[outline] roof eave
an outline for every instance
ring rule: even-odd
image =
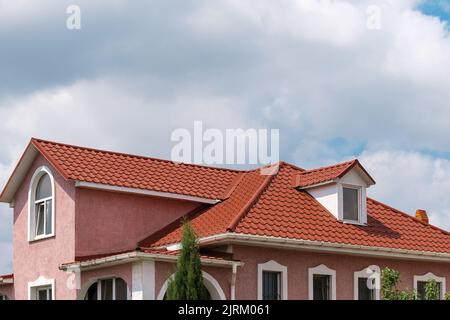
[[[200,245],[209,245],[223,243],[232,243],[245,245],[264,246],[275,248],[294,249],[306,251],[329,252],[340,254],[362,255],[364,256],[379,257],[408,260],[420,260],[446,262],[450,264],[450,253],[445,253],[404,249],[358,245],[307,240],[255,235],[228,232],[198,239]],[[171,243],[157,248],[165,248],[175,246],[177,243]]]
[[[8,180],[0,195],[0,202],[7,203],[12,203],[14,196],[21,184],[33,162],[39,152],[33,143],[33,140],[31,140],[20,158]]]
[[[78,262],[63,264],[59,267],[60,270],[69,271],[79,270],[84,271],[115,265],[128,263],[141,260],[151,260],[165,262],[176,262],[179,256],[156,253],[151,253],[135,251],[116,255]],[[209,258],[201,258],[202,264],[207,266],[230,267],[234,265],[240,266],[244,264],[239,261],[225,260],[221,260]]]

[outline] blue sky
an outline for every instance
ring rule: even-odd
[[[78,1],[81,11],[81,30],[68,30],[66,9],[73,1],[42,0],[38,2],[0,0],[0,138],[0,186],[4,184],[31,136],[70,143],[165,158],[169,158],[172,145],[170,135],[177,128],[193,129],[194,120],[202,120],[206,128],[270,128],[280,129],[280,158],[306,168],[323,165],[358,157],[378,183],[369,189],[370,196],[410,213],[419,208],[428,210],[431,222],[443,228],[450,229],[450,75],[450,38],[448,32],[448,1],[388,0],[258,0],[187,0],[180,2],[163,0],[147,1],[142,0]],[[7,205],[0,205],[0,274],[11,270],[12,213]],[[378,7],[379,16],[368,16],[368,8]],[[379,22],[378,28],[368,27],[373,18]]]
[[[435,16],[441,19],[441,20],[449,22],[450,20],[450,1],[448,0],[428,0],[430,1],[425,1],[421,3],[418,7],[418,9],[426,15]]]

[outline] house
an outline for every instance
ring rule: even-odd
[[[320,168],[306,170],[281,161],[272,175],[263,175],[259,169],[243,171],[200,166],[75,146],[35,139],[31,140],[0,196],[0,201],[10,204],[14,215],[13,228],[13,275],[0,276],[0,294],[3,299],[163,299],[180,247],[181,231],[180,222],[183,217],[189,218],[199,238],[204,282],[212,299],[380,299],[380,270],[388,266],[402,272],[401,288],[417,289],[422,295],[426,280],[435,279],[439,284],[441,299],[450,288],[450,234],[430,224],[425,211],[418,210],[414,217],[366,196],[366,190],[375,184],[374,180],[357,160]]]

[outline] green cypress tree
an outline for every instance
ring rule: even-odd
[[[189,222],[185,220],[183,222],[183,236],[181,244],[181,250],[177,262],[175,275],[169,281],[167,292],[166,300],[204,300],[209,299],[209,294],[204,285],[201,269],[201,263],[198,243],[197,238]]]

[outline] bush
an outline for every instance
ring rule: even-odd
[[[209,294],[203,283],[203,278],[201,268],[201,262],[197,238],[189,222],[183,220],[183,237],[181,245],[182,247],[178,258],[175,275],[169,281],[167,292],[166,300],[205,300],[209,298]]]
[[[400,291],[397,289],[397,285],[400,281],[401,274],[397,270],[386,267],[382,270],[381,275],[381,283],[382,281],[381,291],[382,299],[387,300],[416,300],[416,295],[415,291]]]
[[[428,281],[425,286],[425,300],[440,300],[439,291],[439,286],[437,282],[433,279],[432,279]]]

